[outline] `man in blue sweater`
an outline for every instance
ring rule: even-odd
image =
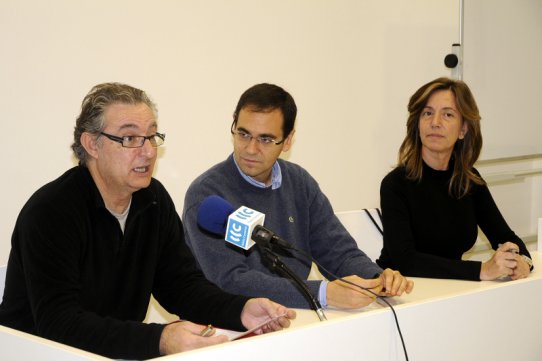
[[[331,204],[314,179],[300,166],[278,158],[281,153],[289,150],[292,144],[297,107],[291,95],[279,86],[268,84],[257,84],[243,93],[236,108],[231,129],[235,151],[224,161],[216,165],[194,180],[186,193],[183,216],[186,240],[206,276],[224,290],[249,296],[266,297],[290,307],[309,308],[309,303],[292,282],[275,274],[264,265],[255,247],[247,251],[236,249],[201,230],[197,223],[198,209],[204,199],[211,195],[221,196],[236,208],[243,205],[265,214],[265,225],[308,254],[333,274],[346,279],[379,295],[396,296],[412,290],[414,284],[392,269],[383,270],[365,255],[334,214]],[[361,308],[374,301],[374,294],[340,281],[306,280],[310,272],[311,262],[298,254],[281,256],[285,264],[302,279],[324,307],[328,305],[343,308]]]

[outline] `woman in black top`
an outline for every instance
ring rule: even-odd
[[[398,166],[385,177],[381,184],[381,203],[384,231],[384,245],[380,258],[376,261],[382,268],[390,267],[410,276],[475,280],[491,280],[506,276],[516,279],[527,277],[532,267],[530,255],[523,242],[508,226],[498,209],[484,180],[473,166],[478,158],[482,145],[479,111],[471,91],[464,82],[445,78],[439,78],[424,85],[411,96],[408,107],[407,134],[400,148]],[[479,226],[489,240],[495,252],[489,260],[485,262],[461,260],[463,253],[469,250],[476,241]]]

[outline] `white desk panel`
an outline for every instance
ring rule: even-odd
[[[488,281],[482,282],[415,278],[415,290],[409,295],[392,299],[404,337],[410,360],[501,360],[512,359],[536,361],[542,359],[542,314],[539,310],[542,302],[542,254],[533,253],[536,270],[527,279],[516,281]],[[374,305],[361,311],[327,310],[328,321],[320,323],[313,311],[298,310],[298,317],[293,323],[291,328],[277,333],[264,335],[176,355],[168,356],[166,360],[208,360],[216,358],[242,360],[269,360],[298,358],[320,360],[405,360],[391,311],[379,305]]]
[[[539,308],[542,301],[542,253],[533,251],[533,259],[536,268],[529,278],[517,281],[490,281],[480,282],[415,278],[415,287],[412,294],[390,299],[396,310],[411,361],[432,360],[497,360],[516,359],[525,361],[542,359],[542,313]],[[404,360],[403,352],[391,311],[386,306],[375,304],[358,311],[326,310],[328,321],[320,322],[314,312],[307,310],[297,310],[298,316],[289,329],[278,332],[231,342],[224,344],[160,358],[160,360],[197,360],[228,359],[259,361],[283,359],[344,360]],[[0,352],[2,359],[13,360],[39,359],[44,360],[105,360],[105,358],[54,342],[0,326]]]
[[[0,326],[0,359],[9,361],[48,360],[55,361],[82,360],[110,360],[110,359],[72,347],[43,338],[2,326]]]

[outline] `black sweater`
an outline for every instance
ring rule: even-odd
[[[154,178],[149,187],[134,193],[124,235],[117,220],[106,208],[88,170],[80,165],[71,169],[57,179],[38,190],[24,206],[18,218],[12,237],[12,249],[9,257],[3,302],[0,306],[0,324],[64,343],[112,358],[141,359],[159,356],[159,341],[164,325],[141,323],[145,316],[151,294],[170,312],[192,321],[204,324],[212,322],[218,326],[233,329],[244,329],[239,318],[247,298],[227,294],[205,279],[202,273],[196,268],[194,259],[184,242],[182,224],[166,189]]]
[[[384,233],[384,246],[380,257],[376,262],[382,267],[397,269],[407,276],[480,280],[481,261],[461,261],[462,255],[472,247],[476,241],[479,226],[495,250],[502,243],[509,241],[518,244],[521,253],[530,256],[523,242],[509,227],[495,204],[487,186],[475,185],[467,196],[457,199],[448,194],[448,185],[452,174],[451,165],[447,171],[437,171],[424,164],[421,182],[407,180],[404,167],[396,168],[383,179],[380,191]]]

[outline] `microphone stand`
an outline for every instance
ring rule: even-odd
[[[286,265],[279,257],[277,254],[272,251],[268,245],[257,244],[260,249],[262,254],[266,260],[270,262],[271,268],[281,274],[287,278],[291,279],[298,287],[302,292],[305,297],[310,304],[312,309],[315,311],[321,321],[327,320],[323,309],[320,303],[313,295],[305,283],[290,269]]]

